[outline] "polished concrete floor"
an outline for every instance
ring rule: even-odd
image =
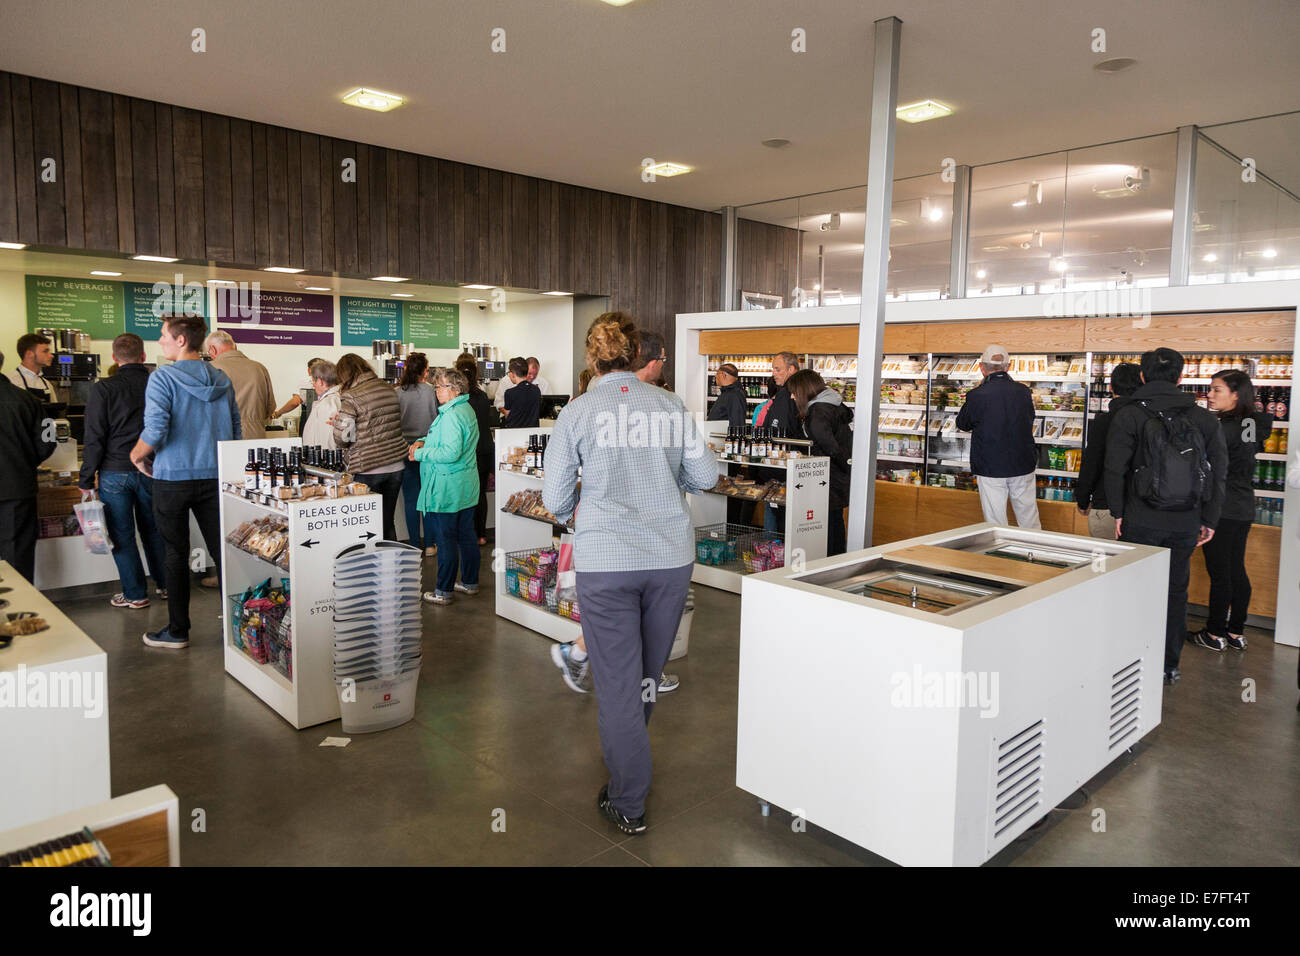
[[[627,838],[607,824],[595,809],[595,795],[606,779],[597,735],[595,698],[569,692],[549,659],[551,641],[495,616],[489,591],[446,608],[425,607],[425,656],[415,721],[384,733],[355,736],[346,748],[321,748],[323,738],[342,733],[337,722],[297,732],[222,670],[217,592],[194,590],[192,646],[182,652],[145,648],[139,634],[166,623],[164,603],[138,612],[111,608],[104,594],[62,599],[59,605],[108,652],[113,794],[165,782],[179,795],[182,809],[181,861],[185,865],[883,865],[888,862],[812,825],[797,833],[787,812],[761,816],[756,799],[734,786],[739,597],[699,586],[689,656],[670,665],[683,686],[661,699],[650,727],[655,766],[646,834]],[[1185,648],[1182,681],[1164,696],[1163,724],[1068,803],[994,859],[994,865],[1300,865],[1300,715],[1296,710],[1296,649],[1273,644],[1266,632],[1253,632],[1247,654]],[[1255,680],[1257,702],[1242,702],[1243,678]],[[205,833],[187,826],[196,809],[204,810]],[[1105,810],[1105,833],[1093,830],[1096,808]]]

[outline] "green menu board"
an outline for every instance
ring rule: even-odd
[[[389,299],[340,296],[340,341],[343,346],[368,346],[377,339],[405,341],[402,303]]]
[[[139,283],[123,283],[125,318],[125,331],[136,334],[147,342],[152,342],[157,339],[162,327],[161,314],[178,314],[197,315],[208,321],[207,296],[205,288],[195,281],[185,286],[174,286],[170,283],[160,282],[155,284]]]
[[[113,282],[29,275],[25,277],[28,329],[76,329],[87,333],[94,339],[112,339],[124,329],[123,285]]]
[[[419,348],[444,348],[453,349],[459,347],[459,304],[408,302],[404,305],[407,340]]]

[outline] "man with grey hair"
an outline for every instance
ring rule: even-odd
[[[1035,471],[1038,457],[1033,433],[1035,416],[1031,389],[1013,381],[1007,372],[1011,358],[1006,348],[991,344],[980,357],[980,368],[985,380],[969,393],[956,421],[957,428],[972,433],[970,462],[972,474],[976,475],[984,520],[1001,525],[1008,524],[1007,501],[1010,497],[1018,526],[1024,528],[1041,528],[1037,507]]]
[[[233,383],[245,440],[261,440],[266,438],[266,423],[277,409],[269,372],[262,364],[251,359],[239,350],[228,332],[217,330],[208,335],[204,344],[213,366],[226,374]]]
[[[303,429],[302,438],[303,445],[308,446],[316,445],[326,449],[334,449],[338,447],[334,437],[331,421],[338,412],[340,402],[338,381],[334,363],[321,359],[312,364],[310,372],[313,387],[316,397],[312,405],[312,414]]]

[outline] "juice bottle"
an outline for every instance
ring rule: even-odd
[[[1278,454],[1284,455],[1288,454],[1288,441],[1289,429],[1277,429],[1279,435],[1278,448]]]
[[[1278,433],[1278,429],[1273,429],[1269,434],[1265,440],[1263,449],[1266,454],[1278,454],[1279,440]]]

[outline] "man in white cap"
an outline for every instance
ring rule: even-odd
[[[1003,525],[1008,523],[1007,502],[1010,497],[1018,526],[1040,529],[1036,495],[1037,451],[1033,433],[1035,416],[1031,390],[1027,386],[1014,382],[1007,373],[1011,357],[1002,346],[990,345],[981,355],[980,368],[985,380],[969,393],[957,419],[957,428],[972,433],[971,469],[977,480],[984,520]]]

